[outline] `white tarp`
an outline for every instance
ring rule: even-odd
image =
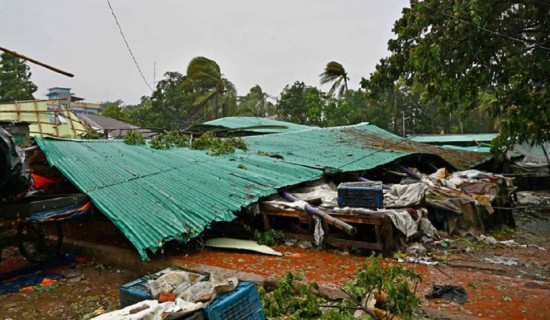
[[[233,249],[243,250],[256,252],[264,254],[278,256],[282,256],[282,253],[276,251],[269,247],[265,245],[261,245],[251,240],[245,240],[229,238],[214,238],[206,241],[205,246],[218,248]]]
[[[427,185],[421,182],[416,183],[408,184],[398,184],[392,185],[388,191],[384,193],[384,208],[400,208],[414,206],[418,205],[422,200],[428,187]]]

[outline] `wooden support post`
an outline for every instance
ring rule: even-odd
[[[263,221],[264,227],[264,231],[266,231],[270,230],[270,222],[269,218],[270,219],[268,215],[264,214],[263,215]]]

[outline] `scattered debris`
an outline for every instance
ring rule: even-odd
[[[427,251],[425,247],[422,244],[418,243],[413,243],[408,246],[406,251],[407,255],[411,256],[412,257],[420,257],[425,256]]]
[[[520,248],[534,247],[542,251],[547,250],[543,247],[532,244],[520,244],[516,242],[517,241],[510,239],[512,240],[499,241],[500,244],[511,247],[522,247]]]
[[[520,264],[519,260],[515,258],[504,257],[500,256],[495,256],[493,257],[486,257],[482,259],[484,261],[495,264],[499,264],[509,266],[516,266]]]

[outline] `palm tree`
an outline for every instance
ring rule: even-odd
[[[249,94],[254,101],[255,99],[255,104],[254,108],[255,112],[255,115],[261,117],[266,117],[268,112],[268,100],[267,102],[268,95],[269,94],[265,93],[259,85],[256,85],[250,89],[250,93]]]
[[[187,76],[184,85],[188,90],[194,91],[198,95],[193,104],[196,107],[203,107],[206,105],[211,105],[213,109],[216,119],[219,115],[226,116],[226,109],[224,105],[228,95],[234,96],[236,93],[235,86],[222,75],[219,65],[214,61],[204,57],[195,57],[189,64],[187,70]]]
[[[329,94],[333,94],[338,88],[338,96],[343,96],[348,90],[347,81],[350,79],[347,77],[347,73],[344,68],[340,63],[334,61],[330,61],[327,65],[324,72],[320,74],[320,81],[321,85],[329,83],[332,83],[331,89],[329,90]]]

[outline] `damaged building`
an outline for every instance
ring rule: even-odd
[[[206,151],[186,148],[154,149],[146,145],[129,145],[119,140],[65,140],[49,138],[36,138],[36,142],[48,163],[81,192],[86,194],[97,209],[119,229],[145,260],[161,250],[170,242],[187,242],[218,222],[229,222],[243,215],[249,216],[264,229],[272,227],[283,228],[290,235],[312,240],[322,231],[324,243],[347,247],[353,246],[386,251],[397,247],[399,238],[412,236],[414,229],[423,217],[449,232],[481,232],[494,213],[490,208],[502,191],[482,190],[478,200],[458,188],[448,192],[450,184],[466,178],[449,176],[449,171],[455,172],[482,165],[493,158],[490,154],[449,150],[407,140],[368,124],[330,128],[298,128],[286,131],[280,123],[272,126],[270,133],[242,137],[249,150],[211,157]],[[338,204],[337,184],[367,182],[364,194],[383,194],[383,202],[359,204],[357,208]],[[404,198],[407,191],[397,190],[399,185],[413,185],[417,198],[412,202],[388,205],[391,197]],[[286,190],[303,206],[278,207],[269,201],[280,201]],[[327,196],[308,196],[299,189],[316,185],[329,192]],[[482,177],[493,185],[500,183],[499,177]],[[311,215],[305,204],[322,213]],[[422,175],[435,172],[440,167],[437,178]],[[322,198],[332,198],[324,204]],[[223,121],[215,125],[223,128]],[[283,202],[291,203],[287,197]]]

